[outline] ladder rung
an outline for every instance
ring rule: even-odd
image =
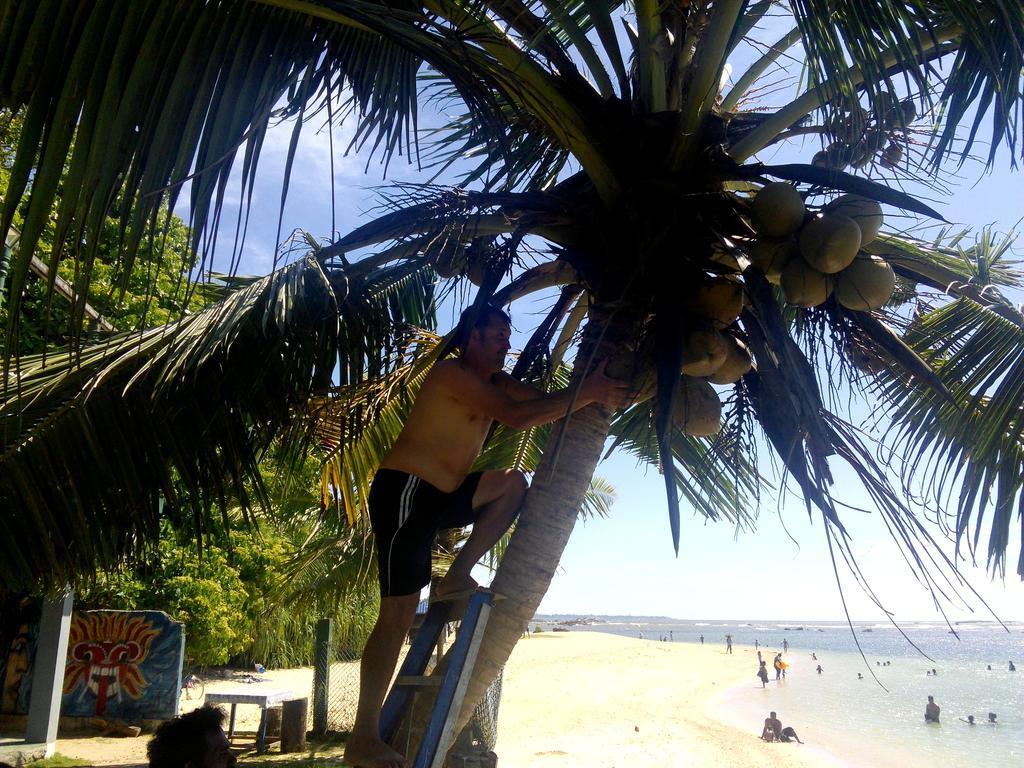
[[[440,687],[442,683],[443,677],[439,676],[401,675],[396,677],[395,686],[416,687]]]

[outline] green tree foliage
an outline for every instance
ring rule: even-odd
[[[162,537],[148,564],[135,570],[100,574],[78,597],[77,609],[160,610],[186,626],[186,658],[189,665],[205,666],[231,663],[248,666],[257,661],[273,668],[311,664],[316,620],[333,617],[339,636],[354,648],[360,648],[372,625],[375,609],[375,590],[372,583],[353,584],[340,595],[322,599],[297,598],[296,592],[304,592],[302,582],[291,584],[291,564],[296,543],[267,519],[257,533],[238,522],[226,537],[218,537],[199,551],[194,542],[165,526]]]
[[[57,274],[70,285],[87,284],[87,302],[117,331],[133,330],[160,325],[180,317],[184,309],[196,310],[204,306],[209,290],[188,283],[187,266],[189,262],[189,228],[181,219],[163,209],[161,217],[166,226],[148,230],[136,259],[128,269],[121,258],[123,235],[120,219],[114,214],[104,217],[98,236],[98,253],[89,279],[85,281],[77,274],[75,260],[67,252],[59,259]],[[25,355],[56,349],[68,343],[67,329],[71,320],[72,306],[66,297],[57,294],[48,298],[47,281],[32,272],[26,291],[19,327],[18,353]],[[7,187],[23,122],[23,115],[0,109],[0,195]],[[46,263],[52,250],[57,212],[60,202],[58,197],[35,250],[38,257]],[[8,238],[13,248],[17,248],[17,234],[22,223],[23,203],[14,217],[15,233]],[[0,302],[0,323],[7,323],[7,302],[5,297]],[[94,335],[99,328],[94,320],[88,327]],[[0,350],[6,343],[0,338]]]

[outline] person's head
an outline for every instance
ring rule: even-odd
[[[770,718],[772,719],[776,719],[777,717],[776,713],[775,711],[771,711],[770,714]]]
[[[459,344],[461,356],[468,364],[497,372],[504,366],[505,358],[510,347],[509,340],[511,331],[509,315],[492,305],[485,305],[476,312],[472,306],[463,312],[459,322]]]
[[[207,705],[164,723],[157,729],[147,748],[150,768],[233,768],[236,761],[222,727],[226,715],[221,708]]]
[[[968,715],[967,718],[968,723],[972,724],[973,726],[975,719],[973,715]]]
[[[927,698],[927,699],[929,703],[933,703],[934,701],[933,696],[929,695]]]

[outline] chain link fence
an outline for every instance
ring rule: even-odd
[[[350,732],[354,724],[359,692],[360,662],[366,637],[333,638],[329,628],[329,620],[322,620],[318,626],[316,662],[316,678],[314,684],[313,731],[341,733]],[[502,675],[499,675],[476,708],[464,737],[489,750],[493,750],[497,737],[498,710],[501,696]],[[455,632],[449,632],[442,636],[441,654],[447,651],[455,639]],[[402,648],[396,669],[400,668],[410,647],[407,641]],[[425,613],[427,601],[423,601],[417,610]],[[326,687],[319,683],[324,677],[327,681]],[[440,657],[435,651],[434,662]]]

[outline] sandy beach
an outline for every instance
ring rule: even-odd
[[[756,665],[754,648],[736,645],[732,655],[725,654],[723,644],[664,643],[593,632],[544,632],[520,641],[506,667],[499,717],[498,755],[501,765],[518,768],[643,768],[647,767],[792,768],[839,765],[812,745],[766,744],[759,739],[761,720],[740,724],[723,694],[740,684],[751,682]],[[88,760],[95,765],[124,765],[145,763],[146,735],[136,739],[90,738],[60,739],[57,749],[61,754]],[[266,685],[305,691],[311,687],[312,669],[268,670]],[[255,731],[259,713],[256,707],[239,707],[236,727],[243,731]],[[210,681],[207,691],[244,688],[238,682]],[[183,702],[183,712],[200,702]]]
[[[758,737],[763,721],[751,722],[746,732],[738,729],[716,710],[718,694],[752,679],[756,666],[755,649],[737,645],[731,655],[726,655],[723,644],[662,643],[593,632],[543,633],[520,641],[506,667],[500,712],[497,751],[501,763],[516,768],[613,768],[676,767],[762,768],[837,765],[827,755],[811,746],[762,742]]]

